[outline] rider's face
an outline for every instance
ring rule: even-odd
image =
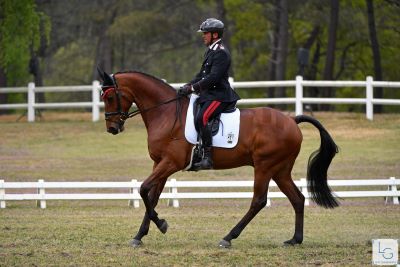
[[[218,33],[204,32],[203,33],[203,41],[206,46],[208,46],[212,44],[211,41],[214,41],[218,39]]]
[[[203,41],[206,46],[209,46],[211,43],[211,33],[209,32],[203,32]]]

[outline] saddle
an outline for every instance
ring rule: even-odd
[[[213,147],[226,148],[233,148],[237,145],[239,137],[240,121],[240,110],[236,108],[234,104],[232,104],[222,113],[211,121],[208,123],[212,123],[212,133],[213,137],[212,142]],[[188,142],[194,145],[192,149],[191,160],[187,167],[184,169],[187,171],[198,171],[192,168],[192,164],[201,160],[202,158],[202,150],[199,146],[198,132],[195,127],[194,123],[194,119],[199,110],[199,106],[196,101],[199,96],[192,94],[187,112],[185,128],[185,137]]]
[[[218,133],[220,125],[221,123],[222,125],[221,116],[224,113],[232,113],[236,111],[236,103],[234,102],[229,105],[219,114],[209,121],[208,124],[211,124],[212,134],[212,136],[214,136]],[[200,103],[198,103],[198,99],[196,99],[196,100],[193,107],[193,117],[196,118],[200,110]],[[199,130],[196,124],[195,125],[196,131],[199,132]]]

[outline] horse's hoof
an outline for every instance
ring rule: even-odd
[[[158,227],[160,231],[164,234],[167,232],[168,228],[168,222],[167,224],[166,220],[162,219],[159,221],[161,221],[161,225],[162,226]]]
[[[141,241],[142,240],[132,239],[129,244],[133,247],[136,248],[137,248],[143,245],[143,242]]]
[[[303,242],[300,242],[293,238],[294,239],[292,239],[285,241],[283,245],[286,246],[292,246],[299,245]]]
[[[222,248],[231,248],[231,242],[229,241],[227,241],[223,239],[219,242],[219,247]]]

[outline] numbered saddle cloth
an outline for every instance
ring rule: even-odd
[[[222,113],[219,122],[219,128],[217,133],[213,137],[212,141],[213,147],[232,148],[236,146],[239,138],[240,118],[240,111],[237,107],[234,112],[226,113]],[[187,112],[185,131],[185,136],[188,142],[192,144],[197,144],[198,134],[195,128],[193,110],[195,102],[198,96],[194,94],[192,94],[190,99],[190,103]]]

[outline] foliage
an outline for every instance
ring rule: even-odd
[[[51,62],[52,74],[48,81],[54,84],[62,85],[66,85],[87,84],[87,81],[91,79],[91,70],[93,62],[93,52],[87,44],[87,40],[81,39],[74,42],[72,42],[65,46],[59,48],[54,54]]]
[[[269,23],[267,19],[264,15],[265,11],[265,7],[256,1],[236,0],[227,0],[225,3],[229,19],[234,22],[231,31],[233,32],[231,40],[232,45],[234,48],[232,52],[234,56],[234,61],[236,80],[263,80],[267,79],[266,72],[266,67],[268,62],[270,50],[268,43]]]
[[[42,12],[38,11],[34,0],[21,0],[17,1],[9,0],[1,0],[0,3],[0,64],[4,70],[10,84],[19,84],[21,80],[26,81],[28,74],[28,64],[32,53],[38,50],[41,44],[41,38],[44,36],[47,41],[50,31],[50,23],[48,17]]]
[[[29,58],[32,52],[40,47],[44,36],[51,41],[41,59],[41,63],[45,85],[80,84],[90,84],[96,77],[96,66],[102,61],[106,66],[106,70],[112,72],[135,69],[150,73],[171,82],[185,82],[191,79],[199,69],[205,49],[200,36],[196,32],[200,23],[207,17],[224,17],[226,26],[229,33],[226,37],[231,51],[233,72],[236,81],[251,80],[268,80],[271,76],[277,20],[278,8],[275,1],[253,0],[199,0],[195,1],[181,0],[157,0],[149,2],[144,0],[80,1],[76,0],[66,1],[23,0],[19,1],[1,0],[0,17],[1,32],[0,49],[1,66],[6,67],[8,79],[15,85],[26,85],[27,79]],[[367,12],[365,0],[342,0],[340,4],[334,72],[334,80],[365,80],[366,76],[373,75],[374,69],[369,37]],[[315,53],[320,57],[313,70],[310,65],[306,67],[306,72],[315,71],[314,79],[322,79],[327,47],[329,19],[329,0],[311,0],[303,1],[287,0],[289,9],[289,43],[285,78],[294,79],[300,69],[297,60],[298,49],[303,46],[316,26],[320,27],[319,34],[310,48],[310,63]],[[392,1],[379,1],[374,4],[376,26],[382,60],[383,80],[397,81],[400,76],[400,71],[397,66],[400,59],[399,5]],[[348,88],[336,89],[336,97],[347,97],[351,95],[365,97],[362,92]],[[399,90],[384,90],[384,97],[400,97]],[[385,105],[385,110],[391,111],[398,110],[397,106],[389,107]],[[253,92],[245,92],[242,97],[251,97]],[[262,95],[261,90],[254,90],[255,94]],[[50,21],[53,26],[50,32]]]

